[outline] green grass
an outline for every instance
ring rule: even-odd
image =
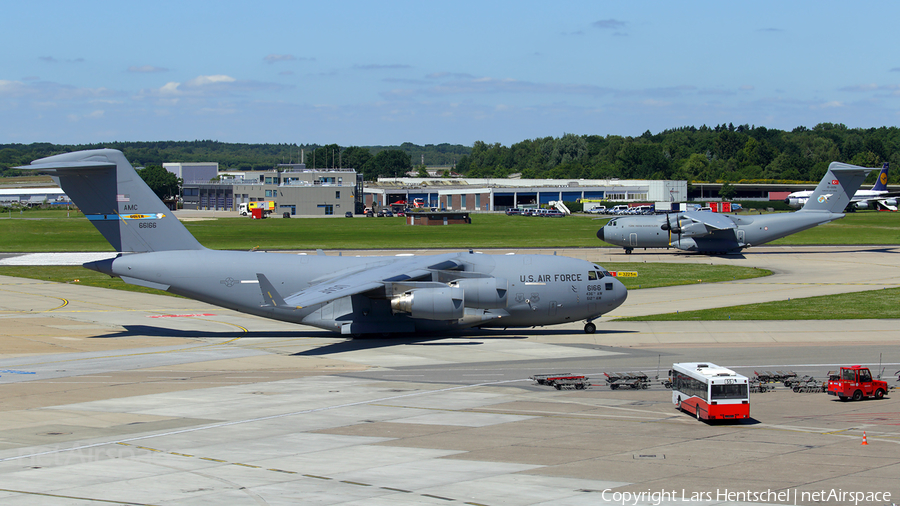
[[[239,217],[185,222],[186,227],[204,245],[213,249],[248,250],[256,246],[265,250],[324,249],[517,248],[524,247],[545,248],[597,247],[611,246],[596,239],[596,232],[607,221],[579,215],[558,219],[497,215],[474,214],[469,225],[433,226],[407,226],[403,218],[303,218],[254,220]],[[0,252],[103,251],[113,250],[82,214],[61,209],[48,210],[29,210],[23,213],[0,214]],[[772,243],[778,245],[846,244],[851,245],[900,244],[900,213],[868,212],[849,213],[844,219],[781,239]]]
[[[648,263],[618,263],[610,262],[601,264],[606,269],[610,271],[622,271],[637,272],[639,277],[622,277],[618,279],[630,290],[644,288],[650,288],[719,282],[753,278],[771,275],[771,271],[764,269],[723,265]]]
[[[887,289],[804,298],[703,310],[616,319],[615,321],[685,321],[738,320],[824,320],[847,319],[900,319],[900,288]]]

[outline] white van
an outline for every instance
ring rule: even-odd
[[[614,206],[610,212],[610,214],[614,214],[618,215],[628,213],[626,212],[630,209],[628,205],[616,205],[618,206]]]

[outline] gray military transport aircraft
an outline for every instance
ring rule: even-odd
[[[489,328],[531,327],[585,321],[584,332],[595,333],[593,320],[623,304],[628,294],[624,285],[603,268],[586,261],[555,255],[496,255],[462,252],[426,256],[356,257],[211,250],[201,245],[150,189],[119,150],[101,149],[62,154],[36,160],[22,168],[50,173],[66,193],[119,254],[113,259],[85,263],[84,267],[123,279],[127,283],[154,288],[249,314],[311,326],[348,335],[447,332],[476,327]]]
[[[627,255],[635,248],[675,248],[687,251],[709,254],[737,253],[744,248],[763,244],[844,217],[843,211],[869,172],[877,169],[832,162],[826,174],[801,210],[791,213],[740,216],[703,211],[680,212],[662,215],[617,217],[610,220],[597,233],[598,239],[624,248]]]

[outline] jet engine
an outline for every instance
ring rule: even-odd
[[[854,209],[868,209],[869,207],[868,202],[864,201],[860,201],[853,204]]]
[[[465,291],[465,307],[484,309],[497,309],[507,307],[508,280],[501,278],[488,277],[490,278],[464,278],[456,280],[450,283],[450,287],[459,287]]]
[[[457,287],[448,286],[443,288],[426,288],[411,290],[391,300],[392,313],[408,313],[412,318],[432,320],[456,320],[464,317],[464,289]]]

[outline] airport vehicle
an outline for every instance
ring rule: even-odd
[[[253,202],[240,203],[239,208],[239,212],[241,216],[245,216],[252,215],[253,209],[261,209],[264,217],[274,212],[275,208],[275,201],[255,201]]]
[[[595,205],[588,207],[591,204],[585,204],[584,212],[590,214],[606,214],[607,210],[606,206],[600,205]]]
[[[590,386],[589,377],[582,375],[575,375],[571,373],[558,373],[552,374],[535,375],[531,377],[537,384],[551,386],[558,390],[569,389],[585,389]]]
[[[692,211],[650,216],[619,216],[608,221],[596,234],[599,239],[614,245],[623,247],[628,255],[636,248],[672,248],[706,254],[736,253],[745,248],[763,244],[844,217],[842,213],[868,172],[874,169],[833,162],[808,202],[801,210],[792,213],[745,216],[698,211]]]
[[[642,373],[603,373],[607,377],[606,381],[611,390],[615,390],[619,388],[644,389],[649,388],[651,382],[648,376]]]
[[[521,215],[522,211],[520,209],[516,208],[510,208],[505,211],[506,215],[510,216],[515,215]]]
[[[871,397],[878,399],[882,399],[888,390],[887,382],[879,380],[873,378],[869,369],[858,365],[852,366],[840,367],[838,378],[829,380],[827,390],[828,395],[837,396],[840,400],[845,401],[849,399],[856,401]]]
[[[585,321],[584,331],[591,334],[597,330],[592,320],[620,306],[627,297],[627,289],[606,270],[588,261],[555,255],[489,255],[470,251],[423,256],[408,255],[359,257],[251,252],[210,250],[201,245],[140,178],[120,150],[102,149],[68,153],[40,159],[21,169],[44,171],[54,178],[119,254],[111,259],[86,263],[84,267],[123,279],[127,283],[150,287],[261,317],[308,325],[347,335],[429,332],[452,332],[475,327],[531,327]]]
[[[610,214],[620,215],[625,213],[629,210],[629,206],[627,205],[616,205],[610,210]]]
[[[887,186],[889,167],[889,163],[885,162],[873,187],[867,190],[862,189],[855,192],[847,208],[850,211],[872,207],[881,210],[897,211],[897,198],[900,192],[891,192],[887,190]],[[809,190],[790,193],[785,199],[785,203],[794,208],[802,208],[806,203],[813,192]]]
[[[673,363],[672,394],[673,403],[681,410],[695,414],[698,420],[727,420],[748,419],[750,414],[749,397],[749,381],[747,377],[740,375],[729,369],[708,363]]]
[[[549,204],[551,210],[555,210],[563,215],[567,215],[571,214],[571,210],[565,205],[564,201],[550,201]]]

